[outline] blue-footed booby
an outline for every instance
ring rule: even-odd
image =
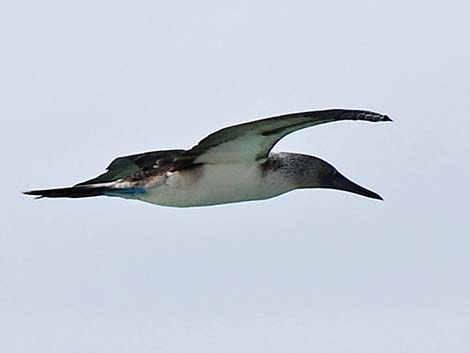
[[[328,163],[314,156],[294,153],[275,153],[270,151],[280,139],[293,132],[308,127],[330,122],[346,120],[359,120],[371,122],[380,122],[391,121],[389,116],[363,110],[328,109],[330,110],[301,112],[262,119],[227,127],[210,134],[189,150],[162,150],[120,157],[113,160],[104,173],[94,178],[69,187],[29,191],[24,194],[52,198],[80,198],[98,196],[106,196],[140,200],[158,205],[180,207],[203,206],[271,198],[296,189],[307,188],[321,188],[341,190],[376,199],[382,200],[381,196],[349,180]]]

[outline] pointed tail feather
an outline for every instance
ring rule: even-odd
[[[81,198],[98,196],[103,195],[107,191],[113,190],[109,187],[98,186],[100,187],[86,186],[75,186],[73,187],[59,188],[27,191],[22,194],[36,196],[39,198],[45,198],[43,197],[52,198]]]

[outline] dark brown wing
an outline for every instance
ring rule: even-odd
[[[140,178],[144,179],[149,176],[167,171],[174,171],[205,163],[250,162],[261,159],[266,158],[274,145],[285,136],[293,132],[307,127],[330,122],[344,120],[359,120],[375,122],[382,121],[392,121],[388,116],[368,111],[359,110],[329,109],[331,110],[303,112],[262,119],[224,128],[209,135],[190,150],[168,150],[149,152],[120,157],[112,161],[106,172],[97,177],[78,184],[76,186],[107,183],[122,179],[135,181]]]

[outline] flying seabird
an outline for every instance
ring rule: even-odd
[[[344,120],[359,120],[373,122],[392,121],[387,115],[361,110],[329,109],[330,110],[302,112],[261,119],[224,128],[209,135],[189,150],[162,150],[120,157],[112,161],[105,173],[71,187],[29,191],[24,194],[52,198],[80,198],[98,196],[106,196],[140,200],[158,205],[180,207],[203,206],[271,198],[296,189],[309,188],[321,188],[341,190],[376,199],[382,200],[381,196],[349,180],[328,163],[314,156],[294,153],[275,153],[270,151],[274,145],[285,136],[297,130],[325,123]]]

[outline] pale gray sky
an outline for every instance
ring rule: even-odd
[[[87,1],[24,1],[2,3],[0,11],[0,134],[3,194],[0,206],[0,351],[9,353],[246,352],[391,352],[470,352],[470,312],[469,163],[470,57],[468,5],[465,1],[290,1],[213,2]],[[370,109],[391,115],[394,124],[347,122],[321,126],[290,135],[275,150],[303,152],[324,158],[353,180],[382,194],[384,203],[340,192],[317,190],[298,191],[267,201],[194,209],[174,209],[118,199],[52,200],[35,201],[18,193],[25,189],[68,185],[99,174],[115,156],[150,150],[189,147],[207,134],[228,125],[270,115],[331,107]]]

